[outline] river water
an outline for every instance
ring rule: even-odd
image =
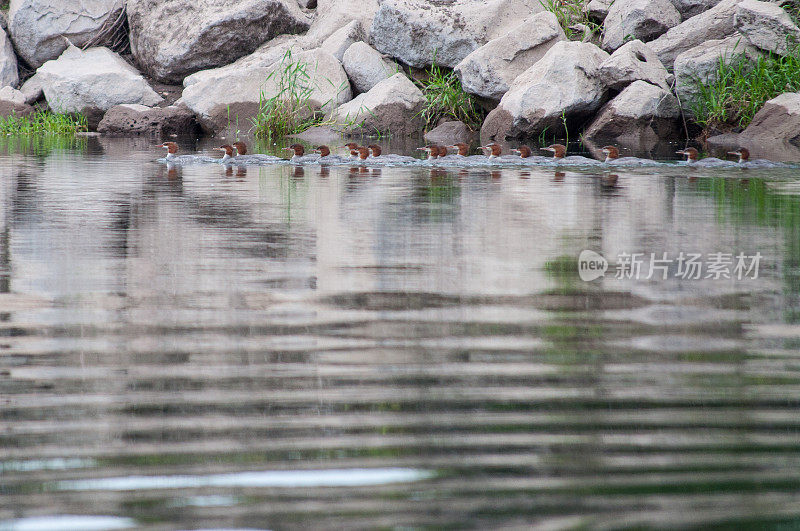
[[[146,141],[84,138],[63,141],[7,139],[0,149],[0,529],[409,528],[591,528],[709,526],[793,528],[800,520],[800,170],[689,170],[685,168],[595,169],[297,167],[282,165],[227,169],[216,164],[169,168],[154,161],[163,154]],[[604,277],[581,281],[577,257],[588,249],[608,260]]]

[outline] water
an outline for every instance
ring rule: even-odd
[[[800,524],[800,206],[797,170],[692,172],[674,168],[618,169],[616,182],[598,170],[381,168],[255,167],[228,173],[218,165],[169,168],[152,161],[162,153],[147,141],[88,138],[57,143],[8,141],[0,166],[0,529],[405,528],[592,528],[702,526],[794,528]],[[678,279],[676,263],[649,278],[615,278],[623,252],[676,256],[681,252],[762,254],[757,277]],[[586,283],[578,278],[577,256],[588,248],[610,260],[606,277]]]

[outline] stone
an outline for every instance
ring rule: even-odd
[[[9,10],[9,33],[19,55],[31,68],[36,69],[49,60],[59,57],[68,45],[66,38],[75,46],[83,46],[96,37],[107,21],[113,22],[120,16],[124,7],[124,0],[11,0]]]
[[[680,14],[683,20],[693,17],[716,6],[721,0],[671,0],[673,4]]]
[[[737,6],[734,18],[734,25],[737,30],[746,37],[751,44],[763,50],[783,55],[794,49],[800,42],[800,30],[786,11],[774,3],[755,0],[742,0]]]
[[[41,79],[37,74],[35,74],[24,82],[20,88],[20,92],[25,96],[25,103],[30,104],[34,103],[40,100],[44,97],[43,89]]]
[[[670,89],[668,81],[669,74],[655,53],[650,49],[648,45],[638,40],[632,40],[620,47],[607,59],[601,64],[598,70],[598,77],[605,86],[614,90],[621,90],[635,81],[642,80],[665,89]]]
[[[309,28],[310,18],[300,10],[295,0],[243,0],[235,2],[224,0],[128,0],[127,9],[130,32],[131,51],[137,63],[147,74],[164,83],[179,83],[189,74],[205,69],[225,65],[256,50],[261,44],[280,34],[302,32]]]
[[[387,133],[394,135],[408,135],[420,131],[423,123],[418,115],[426,101],[419,88],[402,73],[398,73],[380,82],[368,92],[358,96],[351,101],[336,108],[331,117],[345,134],[364,134]]]
[[[342,63],[344,54],[351,45],[357,42],[366,40],[366,35],[359,21],[353,20],[348,24],[335,32],[329,37],[322,42],[320,48],[330,53]]]
[[[428,143],[445,144],[451,145],[460,142],[469,143],[474,135],[474,132],[469,129],[463,122],[457,120],[444,122],[440,124],[433,129],[424,134],[424,138]]]
[[[587,16],[597,22],[603,22],[607,15],[610,8],[613,3],[613,0],[592,0],[585,4],[582,10]]]
[[[697,82],[708,82],[715,77],[721,57],[727,64],[742,58],[753,62],[761,55],[760,51],[753,46],[739,34],[735,34],[725,39],[707,41],[682,53],[675,59],[674,68],[676,83],[676,91],[685,110],[689,110],[698,92]]]
[[[0,100],[0,117],[5,118],[11,115],[21,116],[25,116],[34,112],[35,110],[32,106],[25,104],[21,104],[9,101]]]
[[[356,42],[349,47],[343,56],[343,66],[354,88],[360,93],[367,92],[384,80],[403,70],[395,62],[386,59],[376,50],[364,42]]]
[[[739,0],[723,0],[712,8],[683,22],[667,31],[667,32],[648,44],[657,55],[666,68],[672,68],[675,58],[683,52],[701,44],[708,40],[719,40],[733,35],[736,31],[734,25],[734,16]]]
[[[281,74],[286,65],[282,59],[269,67],[247,68],[234,71],[223,77],[216,77],[197,82],[186,87],[179,102],[186,106],[196,115],[201,126],[207,131],[216,132],[222,130],[232,122],[249,125],[249,120],[258,113],[260,97],[269,99],[278,93]],[[329,110],[352,99],[352,93],[346,73],[336,58],[320,49],[302,52],[292,56],[292,60],[304,63],[310,79],[304,85],[311,90],[308,102],[309,112],[317,110]]]
[[[384,0],[375,15],[370,32],[371,43],[379,51],[389,55],[412,67],[423,68],[431,65],[435,58],[436,64],[452,68],[473,51],[489,41],[502,36],[518,25],[520,20],[545,9],[538,0],[457,0],[432,2],[427,0]]]
[[[365,32],[365,40],[370,39],[369,31],[372,24],[373,18],[378,10],[379,4],[378,0],[359,0],[357,4],[350,0],[319,0],[314,19],[305,37],[310,48],[320,47],[325,40],[337,31],[356,20]]]
[[[163,137],[174,135],[196,133],[199,128],[193,113],[187,108],[182,106],[152,107],[135,104],[116,105],[107,111],[97,127],[98,132],[111,136],[125,136],[148,135]]]
[[[602,45],[604,49],[613,51],[622,46],[629,37],[643,41],[649,41],[663,34],[668,30],[681,23],[681,15],[669,0],[616,0],[612,4],[604,21],[604,27]]]
[[[593,138],[619,139],[627,143],[638,142],[671,137],[678,133],[680,126],[681,109],[676,97],[665,89],[638,79],[624,89],[620,94],[604,106],[584,132],[585,136]]]
[[[0,86],[6,86],[17,87],[19,82],[17,58],[12,45],[5,31],[0,28]]]
[[[545,55],[548,50],[557,42],[567,39],[555,15],[549,12],[542,12],[528,18],[505,35],[491,40],[465,57],[454,69],[461,82],[463,88],[466,92],[497,101],[507,92],[512,82],[521,74]]]
[[[116,105],[128,103],[136,103],[146,105],[156,105],[163,99],[151,88],[141,74],[118,55],[109,49],[101,47],[91,48],[85,51],[70,46],[58,59],[47,62],[38,69],[36,76],[40,80],[44,94],[50,108],[56,112],[89,112],[93,110],[104,112]]]
[[[25,95],[21,91],[17,90],[10,86],[4,86],[0,91],[0,100],[17,104],[18,105],[24,105],[27,103]]]
[[[501,140],[507,137],[536,136],[546,128],[554,130],[563,128],[562,115],[572,124],[581,122],[594,113],[604,102],[606,89],[597,77],[597,68],[610,55],[593,44],[589,43],[563,41],[557,43],[536,63],[516,79],[497,107],[487,117],[481,130],[481,137]]]

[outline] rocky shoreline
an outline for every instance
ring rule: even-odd
[[[426,97],[413,80],[433,63],[454,70],[464,90],[478,99],[488,114],[480,130],[481,140],[529,139],[567,129],[573,134],[641,149],[665,139],[685,139],[698,133],[690,111],[697,80],[710,80],[720,61],[738,58],[753,61],[767,53],[787,54],[800,38],[800,29],[778,4],[754,0],[592,0],[582,5],[583,14],[603,29],[594,35],[587,27],[569,27],[538,0],[364,0],[356,4],[348,0],[247,0],[233,3],[220,0],[12,0],[0,32],[0,114],[24,114],[45,107],[59,113],[86,113],[91,128],[110,135],[205,133],[218,134],[232,127],[247,130],[263,99],[282,92],[279,76],[289,61],[306,64],[303,85],[311,112],[322,113],[342,134],[417,134],[424,128],[419,115]],[[768,101],[745,130],[708,139],[711,146],[743,146],[782,160],[800,160],[800,93],[789,92]],[[465,135],[463,125],[448,123],[432,136]]]

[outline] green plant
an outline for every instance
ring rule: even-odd
[[[38,111],[27,115],[18,115],[14,112],[5,117],[0,117],[0,134],[9,135],[59,134],[73,134],[77,132],[88,130],[86,117],[81,114],[59,114],[46,111]]]
[[[426,103],[423,109],[416,115],[422,117],[426,127],[435,126],[441,118],[450,118],[461,121],[474,130],[480,127],[484,117],[484,113],[474,97],[464,91],[458,78],[453,71],[444,69],[435,63],[435,56],[424,80],[415,81],[422,91],[425,97]]]
[[[751,61],[741,56],[731,61],[720,58],[715,75],[707,83],[696,79],[691,81],[696,94],[689,104],[697,123],[706,130],[739,127],[746,127],[766,101],[784,92],[797,92],[800,88],[800,47],[796,47],[784,56],[768,54]]]
[[[564,128],[565,134],[565,145],[569,146],[569,130],[567,124],[567,119],[565,111],[562,110],[561,116],[561,120]]]
[[[583,10],[584,0],[540,0],[540,4],[546,10],[554,14],[568,39],[573,40],[579,39],[588,40],[601,31],[601,26],[589,19],[588,15]]]

